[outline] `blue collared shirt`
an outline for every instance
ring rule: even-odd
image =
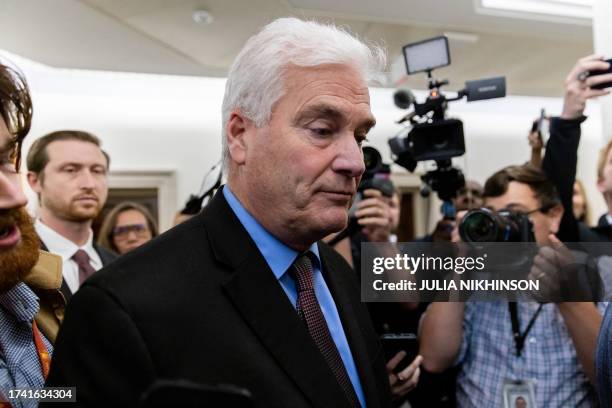
[[[297,292],[294,281],[289,275],[288,270],[300,253],[288,247],[271,234],[250,214],[246,210],[226,185],[222,188],[224,196],[230,206],[257,246],[294,307],[297,307]],[[362,407],[365,407],[365,399],[354,360],[334,301],[321,272],[321,265],[317,243],[311,246],[309,250],[315,254],[317,261],[313,263],[313,279],[316,296],[331,334]]]
[[[552,303],[544,304],[525,341],[524,348],[521,356],[516,356],[515,347],[507,302],[466,302],[463,323],[463,341],[455,364],[462,364],[457,379],[456,395],[458,407],[500,407],[502,399],[504,380],[534,380],[536,407],[598,407],[596,394],[579,361],[577,352],[564,321],[556,305]],[[525,331],[529,321],[540,305],[534,302],[517,302],[521,333]],[[600,314],[605,310],[607,302],[597,303]]]
[[[25,283],[18,283],[17,285],[5,293],[0,295],[0,392],[8,399],[10,389],[21,388],[43,388],[44,381],[39,356],[33,339],[32,322],[39,309],[39,299]],[[14,408],[37,407],[38,403],[35,399],[9,400]],[[52,346],[46,338],[42,336],[48,352],[52,354]]]

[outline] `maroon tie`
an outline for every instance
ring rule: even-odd
[[[297,306],[298,313],[305,323],[309,333],[346,395],[352,407],[360,407],[359,401],[336,346],[331,335],[316,297],[313,282],[313,277],[312,262],[309,256],[315,256],[310,252],[299,255],[290,270],[290,274],[296,283],[298,293]]]
[[[79,269],[79,286],[89,277],[95,272],[95,269],[91,266],[90,262],[90,258],[84,250],[80,249],[75,252],[72,258],[77,264]]]

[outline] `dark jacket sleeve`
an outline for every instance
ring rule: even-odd
[[[564,211],[557,237],[564,242],[578,242],[580,238],[578,222],[573,213],[573,186],[575,181],[577,164],[577,153],[581,132],[580,125],[587,117],[583,117],[573,120],[567,120],[555,117],[551,119],[550,135],[542,165],[542,169],[555,186],[560,196]]]
[[[69,406],[104,406],[108,407],[137,406],[141,394],[152,382],[155,377],[153,365],[143,339],[131,318],[111,294],[93,285],[85,285],[73,297],[68,307],[63,325],[60,330],[52,358],[52,365],[46,386],[59,387],[76,387],[77,403]],[[58,404],[50,404],[53,408]]]

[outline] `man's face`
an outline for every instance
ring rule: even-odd
[[[483,200],[482,196],[483,192],[483,188],[477,183],[473,181],[467,181],[464,187],[459,190],[455,199],[455,206],[458,211],[472,209],[481,207],[483,204]]]
[[[284,76],[285,94],[274,106],[269,123],[258,129],[248,120],[244,134],[244,152],[239,152],[230,146],[232,161],[239,162],[238,170],[247,196],[245,206],[272,234],[291,246],[298,247],[314,242],[333,232],[339,231],[346,226],[349,208],[364,169],[364,165],[361,144],[370,128],[374,125],[374,119],[370,109],[368,89],[358,73],[349,67],[341,65],[326,65],[312,68],[289,67]]]
[[[533,212],[529,216],[533,226],[536,242],[543,244],[549,244],[550,240],[549,235],[557,233],[563,211],[561,207],[557,206],[545,213],[537,211],[541,206],[530,186],[526,184],[514,181],[511,181],[505,194],[497,197],[489,197],[485,198],[485,206],[489,207],[496,211],[503,209],[508,209],[525,213]]]
[[[30,172],[30,184],[35,192],[39,194],[41,207],[45,208],[56,217],[62,220],[73,222],[85,222],[93,219],[98,215],[106,200],[108,191],[107,182],[107,161],[100,148],[92,143],[75,140],[62,140],[50,143],[47,147],[48,163],[39,177]]]
[[[515,401],[515,407],[518,408],[527,408],[527,404],[525,399],[522,397],[518,397]]]
[[[0,293],[4,293],[18,283],[32,268],[38,259],[38,251],[39,243],[30,218],[24,208],[27,200],[21,188],[20,178],[11,159],[14,147],[11,143],[11,136],[4,121],[0,116]]]
[[[600,192],[604,194],[612,193],[612,148],[608,150],[602,171],[601,178],[598,180],[597,185]]]

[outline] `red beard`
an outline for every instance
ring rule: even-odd
[[[0,210],[0,231],[6,227],[14,225],[18,227],[21,233],[21,241],[13,248],[9,250],[0,252],[0,294],[6,292],[22,281],[25,276],[30,272],[38,260],[39,256],[40,241],[37,235],[31,218],[23,207],[18,209],[6,210]]]

